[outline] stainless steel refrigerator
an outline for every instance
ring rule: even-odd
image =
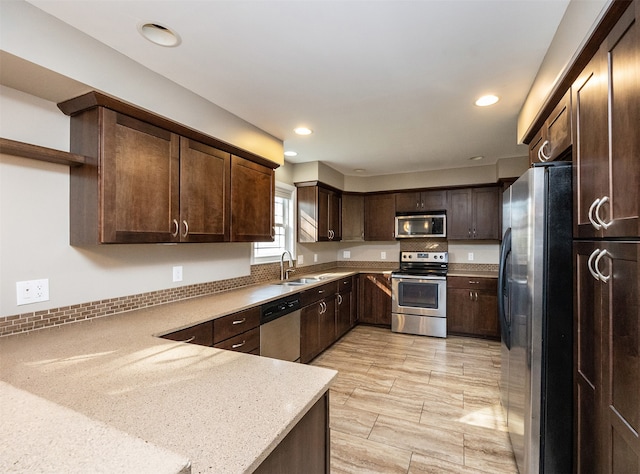
[[[572,473],[572,434],[573,430],[572,385],[572,320],[572,176],[571,163],[559,162],[533,166],[505,191],[503,198],[503,236],[500,252],[499,287],[498,294],[502,345],[501,368],[501,396],[512,445],[520,473]]]

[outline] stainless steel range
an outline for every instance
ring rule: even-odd
[[[448,252],[442,252],[402,251],[400,255],[400,269],[392,272],[392,331],[402,333],[441,337],[446,337],[446,276],[448,268]]]

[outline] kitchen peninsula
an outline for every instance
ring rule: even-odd
[[[320,438],[311,451],[303,454],[306,463],[319,462],[318,472],[328,472],[328,390],[337,372],[326,369],[196,345],[166,340],[157,336],[269,301],[294,291],[285,285],[267,284],[182,301],[4,338],[0,346],[1,373],[3,382],[85,416],[159,448],[183,457],[191,462],[191,472],[216,472],[239,473],[260,471],[262,463],[281,448],[291,446],[288,435],[298,429],[308,429],[310,434]],[[0,470],[10,469],[18,460],[1,459]],[[3,433],[3,437],[19,443],[21,433]],[[108,457],[118,456],[118,450],[109,453],[109,444],[99,454]],[[64,436],[66,426],[58,426],[57,434]],[[40,466],[41,469],[56,471],[55,466]],[[49,442],[43,438],[41,446],[45,450]],[[39,453],[25,453],[33,460]]]

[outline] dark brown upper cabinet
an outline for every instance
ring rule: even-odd
[[[530,164],[551,161],[564,157],[572,144],[572,121],[571,94],[569,90],[563,97],[531,141],[529,145]],[[570,155],[567,155],[571,159]]]
[[[340,241],[342,237],[342,194],[339,190],[318,182],[296,183],[297,189],[297,212],[298,242],[303,243],[326,241]]]
[[[447,191],[445,190],[414,191],[400,192],[396,193],[395,200],[396,212],[400,213],[411,212],[420,212],[443,211],[447,211]]]
[[[640,23],[634,16],[634,9],[640,9],[635,3],[628,9],[572,86],[575,125],[573,153],[574,157],[574,238],[640,238],[640,104]]]
[[[391,241],[395,240],[395,194],[391,193],[383,194],[369,194],[365,196],[365,241]]]
[[[249,242],[274,241],[274,208],[275,186],[275,175],[272,169],[233,155],[231,159],[231,240],[235,242]]]
[[[501,235],[500,222],[501,189],[498,185],[489,187],[469,188],[456,189],[448,191],[447,238],[451,240],[499,240]]]
[[[99,243],[155,243],[248,241],[272,240],[273,225],[274,165],[268,166],[266,160],[255,156],[257,162],[238,156],[232,156],[231,151],[253,156],[215,139],[128,104],[98,93],[90,93],[59,104],[61,110],[71,116],[71,150],[86,157],[85,165],[71,168],[70,191],[70,240],[72,245],[87,245]]]

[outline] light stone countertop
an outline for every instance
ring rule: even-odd
[[[212,472],[236,473],[253,472],[328,389],[337,373],[332,370],[162,339],[153,335],[160,335],[219,317],[325,283],[329,280],[296,288],[274,284],[263,284],[47,329],[0,338],[0,380],[50,402],[72,410],[90,419],[190,460],[193,473]],[[344,268],[320,273],[334,279],[359,273],[358,269]],[[101,455],[117,456],[116,443],[102,446]],[[367,269],[361,271],[371,273],[377,270]]]

